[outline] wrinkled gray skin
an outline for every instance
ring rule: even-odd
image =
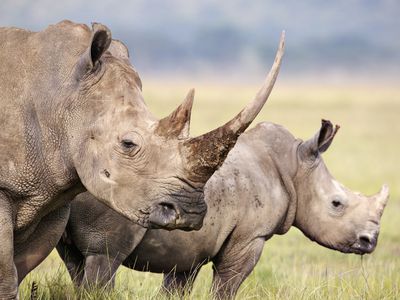
[[[0,28],[0,103],[2,111],[0,117],[0,299],[17,299],[17,287],[27,273],[40,263],[55,246],[63,233],[69,216],[69,203],[77,194],[87,190],[103,203],[130,220],[146,227],[190,230],[200,228],[206,211],[203,188],[207,180],[222,163],[239,136],[253,120],[266,101],[277,77],[283,51],[283,37],[279,54],[271,72],[256,98],[228,123],[199,137],[189,138],[190,111],[193,101],[193,91],[189,92],[184,102],[168,117],[158,121],[148,110],[141,94],[141,81],[130,63],[125,45],[111,39],[111,32],[102,24],[93,24],[92,30],[85,25],[64,21],[39,32],[32,32],[16,28]],[[207,145],[205,140],[213,142]]]
[[[113,279],[116,269],[122,264],[133,269],[164,273],[164,287],[170,289],[190,287],[202,265],[212,260],[214,268],[213,288],[218,298],[234,297],[240,285],[253,269],[259,258],[265,242],[275,234],[285,234],[291,226],[297,227],[312,240],[326,247],[346,253],[364,254],[372,252],[376,247],[382,213],[388,198],[388,189],[385,185],[377,195],[369,197],[348,190],[331,176],[324,163],[321,155],[330,145],[338,127],[334,128],[329,121],[323,121],[320,131],[311,139],[305,142],[294,138],[284,127],[270,123],[262,123],[243,134],[223,165],[205,185],[205,198],[209,208],[202,229],[197,232],[147,230],[128,222],[100,203],[88,193],[79,194],[73,202],[70,219],[64,236],[57,248],[76,284],[92,283],[97,280],[104,284]]]

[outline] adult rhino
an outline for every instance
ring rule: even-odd
[[[174,229],[197,229],[201,227],[206,210],[203,188],[207,180],[222,163],[239,136],[253,120],[269,96],[278,73],[283,51],[283,41],[269,76],[255,99],[234,118],[223,126],[196,138],[189,138],[189,122],[194,92],[168,117],[158,120],[150,113],[143,100],[140,79],[130,63],[124,45],[112,40],[110,29],[100,24],[93,24],[92,31],[85,25],[64,21],[39,32],[32,32],[16,28],[0,28],[0,103],[2,110],[0,118],[0,299],[18,298],[17,287],[26,274],[41,262],[55,246],[64,231],[69,216],[69,203],[77,194],[87,190],[106,205],[130,220],[144,226]]]
[[[270,123],[262,123],[242,135],[222,166],[208,181],[205,188],[205,198],[209,209],[202,228],[196,232],[147,230],[126,221],[98,201],[88,193],[79,194],[72,203],[71,213],[64,238],[60,242],[57,248],[76,284],[99,282],[104,284],[110,281],[113,285],[115,270],[122,264],[133,269],[164,273],[164,287],[168,289],[183,288],[190,290],[191,285],[202,265],[211,261],[214,268],[213,288],[218,298],[233,297],[241,284],[254,268],[261,254],[265,242],[275,234],[285,234],[292,225],[299,228],[307,237],[326,247],[346,253],[371,253],[376,247],[382,213],[388,198],[388,189],[385,185],[377,195],[369,197],[350,191],[332,177],[324,164],[321,154],[328,149],[339,127],[334,128],[330,121],[323,121],[319,132],[312,138],[306,141],[294,138],[284,127]]]

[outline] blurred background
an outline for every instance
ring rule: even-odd
[[[281,32],[286,29],[286,51],[280,74],[270,99],[255,122],[268,120],[284,125],[297,137],[304,139],[312,137],[319,128],[322,117],[342,126],[333,144],[324,156],[328,169],[341,182],[350,188],[368,194],[376,193],[384,182],[389,184],[391,197],[382,219],[382,228],[377,251],[361,260],[357,255],[345,255],[313,244],[296,229],[283,236],[275,237],[267,243],[261,260],[239,293],[239,299],[400,299],[400,171],[400,0],[343,0],[331,1],[315,0],[249,1],[241,0],[199,1],[177,0],[116,1],[106,0],[89,1],[77,0],[60,1],[48,0],[1,0],[0,5],[0,25],[21,27],[36,31],[65,19],[88,24],[94,21],[103,23],[111,29],[114,38],[122,40],[129,47],[132,63],[142,77],[144,100],[157,117],[168,115],[181,102],[189,88],[196,87],[191,130],[193,136],[212,129],[233,117],[256,93],[273,61]],[[62,295],[71,282],[55,252],[45,262],[25,279],[21,287],[22,299],[28,298],[32,281],[38,282],[43,299],[54,298],[54,289],[59,288]],[[138,273],[121,268],[117,280],[118,299],[142,299],[159,298],[160,275]],[[208,267],[200,275],[193,294],[194,299],[208,299],[212,268]]]
[[[291,0],[275,1],[267,0],[224,0],[220,1],[208,0],[198,1],[176,0],[119,1],[111,0],[84,1],[80,0],[59,1],[47,0],[1,0],[0,5],[0,25],[21,27],[33,30],[40,30],[63,19],[89,24],[94,21],[106,24],[112,31],[113,37],[122,40],[129,46],[133,63],[141,74],[164,77],[214,77],[228,79],[248,80],[263,74],[270,65],[270,59],[276,48],[280,32],[285,29],[287,33],[287,50],[283,71],[285,78],[296,80],[312,79],[313,81],[344,80],[392,81],[400,78],[400,2],[396,0],[340,0],[336,1],[308,0],[303,1]]]

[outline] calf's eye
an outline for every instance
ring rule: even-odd
[[[121,142],[123,147],[127,149],[131,149],[137,146],[137,144],[136,144],[131,140],[127,139],[123,139]]]
[[[335,208],[341,207],[339,206],[342,206],[342,203],[338,200],[334,200],[333,199],[332,204]]]

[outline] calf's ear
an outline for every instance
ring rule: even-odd
[[[105,26],[99,23],[92,23],[92,35],[90,43],[86,51],[82,55],[79,60],[76,70],[78,77],[96,69],[99,65],[100,59],[110,46],[112,39],[111,35],[111,31]]]
[[[302,156],[310,156],[315,157],[319,154],[324,152],[328,149],[332,142],[336,134],[340,127],[339,125],[335,125],[335,128],[329,120],[322,119],[321,123],[321,127],[319,131],[310,139],[304,142],[301,146],[301,152]]]
[[[326,120],[322,119],[321,129],[320,130],[318,134],[317,147],[319,153],[323,153],[324,152],[328,149],[332,142],[336,134],[340,127],[339,125],[335,125],[333,128],[333,124],[328,120]]]

